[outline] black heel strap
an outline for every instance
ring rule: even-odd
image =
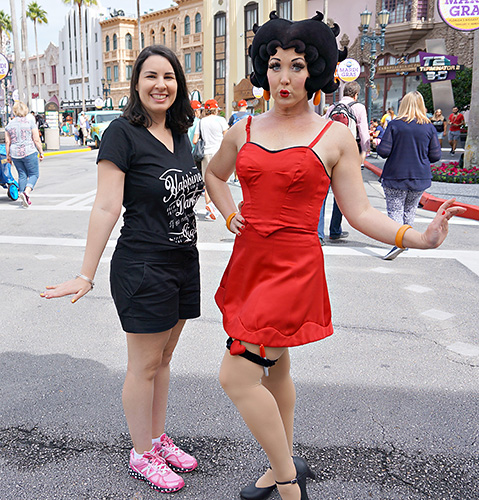
[[[298,479],[296,478],[292,479],[294,480],[282,482],[275,481],[276,484],[279,485],[293,484],[297,484],[298,483]]]

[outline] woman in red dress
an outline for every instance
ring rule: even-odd
[[[400,225],[371,206],[363,187],[358,150],[350,131],[341,124],[328,121],[315,113],[308,101],[317,91],[333,92],[337,86],[333,80],[338,54],[335,37],[340,32],[338,27],[328,28],[319,14],[310,20],[295,22],[279,19],[272,13],[269,21],[257,30],[250,51],[253,63],[252,83],[270,92],[274,100],[274,107],[264,114],[238,122],[227,133],[220,149],[209,165],[205,183],[214,203],[226,220],[228,228],[237,236],[232,255],[215,298],[222,312],[224,327],[229,336],[220,374],[221,384],[268,457],[271,468],[257,481],[241,490],[241,497],[247,499],[267,499],[277,486],[282,500],[307,500],[306,478],[315,476],[301,457],[292,457],[295,390],[290,374],[290,361],[288,348],[319,340],[332,333],[331,314],[324,272],[322,249],[316,232],[321,206],[330,184],[341,210],[353,227],[370,237],[388,244],[398,243],[411,248],[436,248],[447,235],[447,220],[463,210],[452,206],[452,200],[444,203],[424,234]],[[226,180],[236,168],[242,186],[244,202],[238,214]]]

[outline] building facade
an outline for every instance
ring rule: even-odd
[[[424,52],[453,55],[459,58],[458,63],[467,67],[472,67],[473,53],[473,33],[463,32],[452,29],[442,21],[438,12],[436,0],[377,0],[368,8],[372,13],[369,34],[373,28],[377,34],[381,33],[377,23],[377,13],[386,8],[390,14],[389,23],[386,28],[385,37],[385,46],[383,51],[377,46],[377,63],[374,81],[375,87],[371,89],[367,84],[369,76],[370,45],[366,44],[361,50],[361,29],[360,15],[365,5],[347,0],[309,0],[308,5],[308,13],[310,17],[318,10],[322,11],[327,4],[326,15],[329,23],[335,22],[341,27],[341,33],[338,37],[339,44],[348,47],[348,57],[355,59],[361,64],[362,72],[358,80],[362,88],[360,99],[366,103],[367,93],[371,92],[373,117],[380,117],[387,108],[392,107],[397,112],[400,100],[407,92],[415,90],[422,81],[421,73],[416,70],[420,65],[419,52]],[[447,81],[432,84],[435,107],[440,107],[445,114],[450,112],[453,102],[451,83]],[[442,86],[441,96],[435,99],[434,92]],[[326,103],[332,103],[338,96],[329,95]]]
[[[75,3],[69,11],[65,18],[65,25],[59,34],[59,65],[57,73],[59,84],[59,102],[62,110],[79,111],[82,107],[82,92],[81,57],[82,51],[84,56],[84,79],[83,94],[87,109],[94,109],[96,98],[102,95],[101,79],[102,75],[102,44],[100,20],[104,18],[106,12],[103,8],[95,6],[81,8],[81,28],[83,35],[83,49],[80,45],[80,29],[79,10]]]
[[[175,52],[184,69],[189,92],[203,100],[204,90],[203,63],[203,2],[198,0],[177,0],[177,5],[166,9],[145,13],[140,17],[141,35],[141,47],[157,44],[165,45]],[[137,19],[132,16],[120,12],[101,22],[103,53],[103,77],[105,81],[105,95],[111,97],[114,108],[122,107],[127,101],[129,94],[131,76],[134,63],[139,53]]]

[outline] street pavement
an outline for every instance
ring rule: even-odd
[[[213,296],[230,255],[233,239],[222,221],[206,221],[203,197],[198,204],[198,224],[202,279],[202,317],[188,322],[173,358],[167,431],[180,445],[197,456],[200,464],[195,472],[184,475],[186,487],[176,494],[159,494],[127,474],[128,454],[131,445],[121,405],[121,390],[126,364],[125,340],[108,289],[109,262],[119,230],[118,223],[98,270],[95,289],[74,305],[68,299],[46,300],[39,297],[45,286],[63,281],[80,271],[90,208],[94,200],[96,179],[95,150],[45,157],[29,210],[9,200],[0,187],[0,375],[0,499],[5,500],[104,499],[238,500],[238,490],[260,474],[268,462],[217,381],[226,338]],[[390,247],[374,241],[343,224],[350,237],[323,246],[336,333],[322,342],[291,349],[292,371],[297,390],[295,453],[306,457],[319,479],[309,483],[310,500],[346,500],[479,499],[478,371],[479,367],[478,311],[479,267],[479,221],[460,218],[451,220],[449,236],[441,248],[427,251],[409,250],[393,261],[380,260]],[[365,168],[364,185],[373,206],[385,212],[384,197],[376,176]],[[419,209],[415,227],[422,231],[435,214]],[[333,205],[330,194],[326,210],[326,229]],[[241,187],[230,185],[235,199],[241,200]],[[299,298],[291,296],[291,309]]]

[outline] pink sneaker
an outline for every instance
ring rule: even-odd
[[[153,453],[147,452],[139,459],[137,460],[132,449],[130,453],[129,474],[136,478],[147,482],[150,487],[161,492],[174,492],[180,490],[185,484],[183,479],[169,468],[164,458]]]
[[[162,434],[160,443],[155,443],[154,451],[155,455],[164,458],[169,466],[174,470],[181,472],[189,472],[194,470],[198,464],[196,459],[183,451],[173,443],[172,439],[165,434]]]
[[[28,195],[24,192],[20,194],[20,196],[24,208],[28,208],[31,204],[31,202]]]

